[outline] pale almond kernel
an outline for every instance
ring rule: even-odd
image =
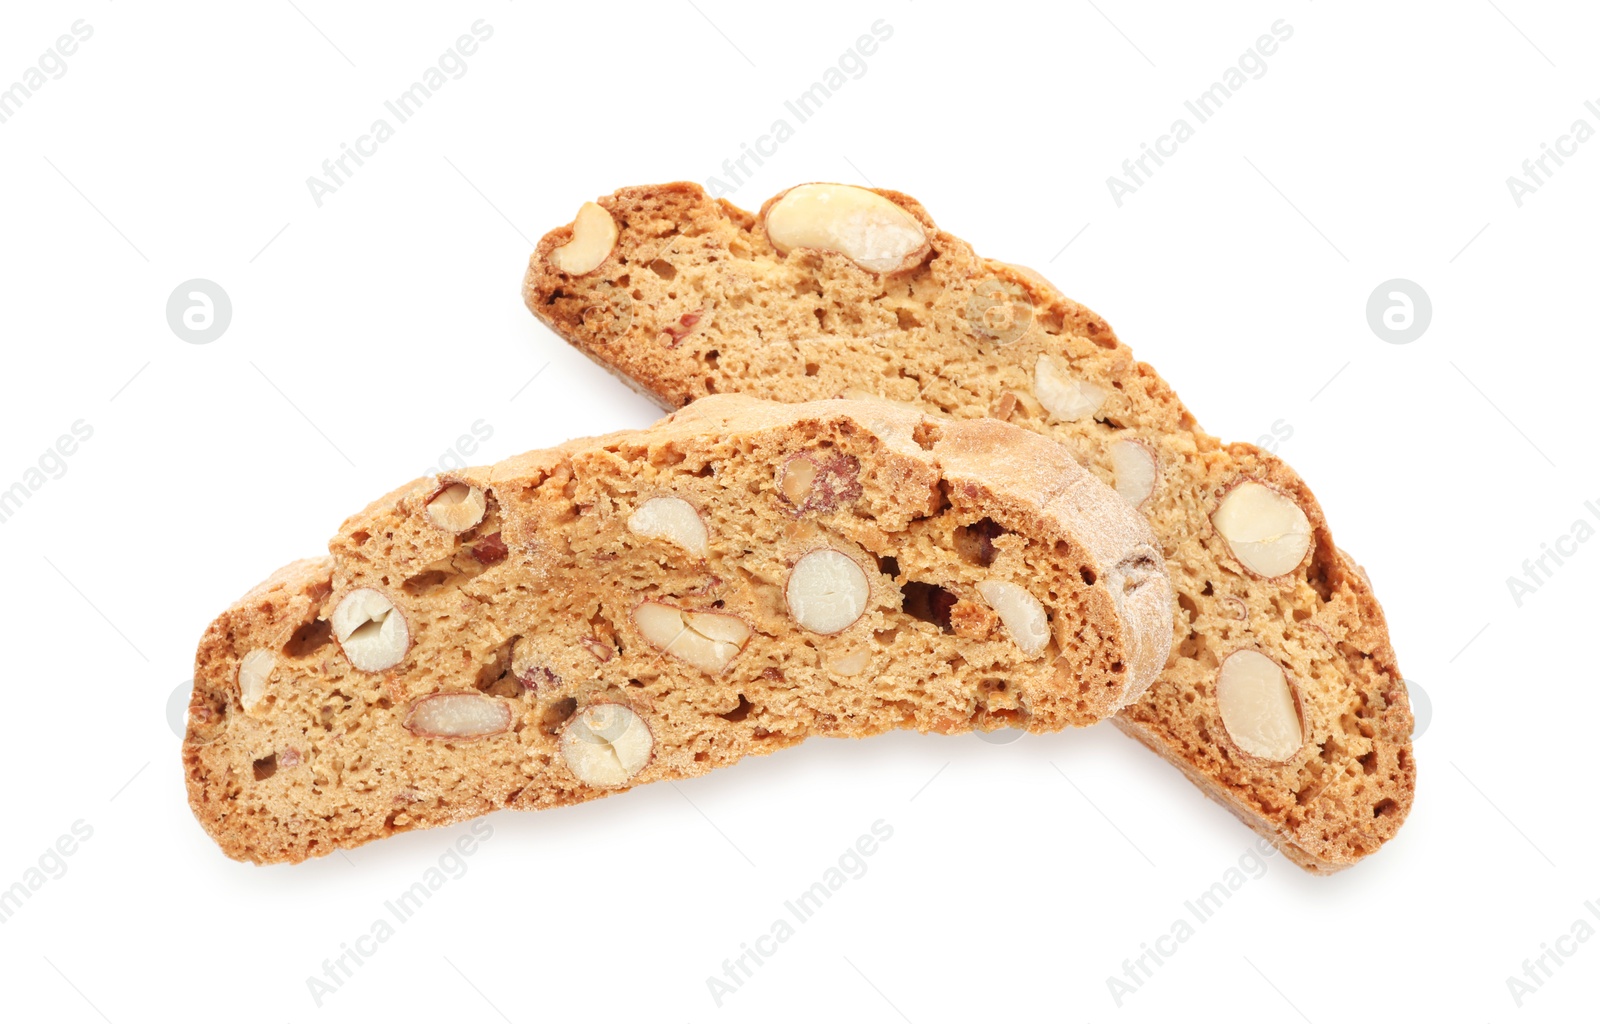
[[[549,261],[559,270],[570,275],[579,276],[592,272],[604,262],[616,244],[619,234],[615,221],[604,208],[595,203],[589,202],[582,205],[573,223],[572,237],[569,242],[552,250]]]
[[[562,731],[559,747],[563,760],[574,776],[588,785],[604,788],[614,788],[625,784],[642,770],[650,759],[653,748],[653,736],[638,714],[621,704],[603,703],[586,707],[574,717]]]
[[[740,651],[751,633],[749,625],[738,616],[709,612],[691,612],[657,601],[644,601],[633,610],[632,618],[641,635],[658,649],[710,674],[720,673]]]
[[[1027,657],[1032,658],[1042,654],[1051,638],[1047,613],[1039,600],[1018,584],[999,580],[986,580],[977,584],[977,589],[985,601],[997,613],[1011,638]]]
[[[429,738],[452,739],[477,739],[507,731],[511,727],[512,717],[510,703],[479,693],[433,694],[420,699],[411,707],[403,726],[413,734]]]
[[[1212,522],[1236,559],[1251,572],[1269,579],[1284,575],[1297,569],[1311,548],[1311,525],[1304,511],[1291,499],[1275,489],[1254,481],[1244,481],[1228,492],[1212,517]]]
[[[428,502],[426,509],[428,517],[436,526],[453,533],[462,533],[475,527],[483,520],[487,506],[486,494],[482,489],[462,482],[453,482],[446,486]]]
[[[776,483],[778,490],[787,500],[796,505],[802,504],[807,500],[818,471],[815,462],[804,456],[794,456],[783,463],[778,472]]]
[[[706,558],[708,553],[708,533],[703,521],[693,505],[681,498],[669,496],[648,499],[632,513],[627,524],[631,533],[644,539],[663,540],[674,544],[698,558]]]
[[[1117,493],[1135,507],[1141,506],[1153,493],[1158,473],[1156,459],[1148,446],[1141,441],[1130,439],[1121,439],[1112,443],[1108,448]]]
[[[1093,417],[1098,413],[1109,393],[1105,388],[1073,376],[1061,358],[1041,353],[1036,362],[1034,374],[1035,396],[1054,419],[1067,422]]]
[[[238,672],[238,680],[241,697],[241,704],[246,712],[253,712],[264,698],[267,684],[276,666],[276,658],[273,653],[264,649],[256,649],[247,653],[241,661]]]
[[[1248,754],[1270,761],[1283,762],[1292,758],[1304,744],[1303,727],[1296,699],[1286,674],[1278,664],[1258,651],[1244,649],[1233,652],[1222,664],[1217,682],[1217,704],[1224,726],[1235,743]]]
[[[915,266],[930,248],[923,225],[894,202],[870,190],[848,185],[815,183],[792,187],[768,208],[764,219],[767,237],[782,255],[794,249],[807,248],[841,253],[864,269],[878,273],[894,272]]]
[[[825,670],[835,676],[852,676],[860,674],[870,666],[872,658],[871,650],[864,648],[859,648],[840,655],[825,657]]]
[[[391,600],[380,592],[370,588],[360,588],[349,593],[340,601],[331,618],[333,632],[350,663],[359,670],[369,672],[384,671],[399,663],[404,657],[410,645],[409,631],[405,620]]]
[[[845,553],[830,547],[809,552],[797,561],[786,583],[785,596],[789,615],[803,628],[814,633],[829,635],[841,632],[860,619],[869,602],[870,588],[866,575],[857,562]]]

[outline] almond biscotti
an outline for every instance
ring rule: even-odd
[[[1224,445],[1205,433],[1165,381],[1133,355],[1099,316],[1066,298],[1033,271],[978,257],[965,242],[939,229],[919,203],[899,193],[829,185],[801,185],[768,202],[757,216],[709,197],[695,184],[623,189],[583,207],[574,223],[546,234],[530,261],[523,295],[532,312],[593,359],[670,408],[710,393],[735,391],[793,402],[856,393],[883,396],[929,412],[1006,420],[1055,439],[1145,513],[1162,544],[1178,598],[1173,659],[1145,698],[1116,717],[1117,725],[1183,769],[1198,785],[1311,871],[1335,871],[1369,854],[1394,835],[1411,806],[1415,777],[1410,740],[1412,716],[1381,611],[1361,570],[1336,547],[1317,502],[1299,476],[1273,456],[1247,444]]]
[[[816,735],[864,736],[898,728],[947,732],[1015,726],[1045,731],[1099,720],[1142,693],[1168,657],[1172,603],[1164,562],[1143,519],[1056,443],[993,421],[942,421],[884,402],[834,401],[792,406],[729,395],[706,400],[645,431],[612,434],[401,487],[342,524],[326,558],[293,563],[253,590],[210,625],[199,647],[183,755],[191,804],[200,822],[232,858],[293,862],[410,829],[444,825],[501,808],[534,809],[574,803],[653,781],[685,778]]]

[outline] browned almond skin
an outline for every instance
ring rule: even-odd
[[[651,758],[628,785],[685,778],[816,736],[866,736],[902,727],[946,733],[1016,726],[1040,732],[1099,721],[1141,694],[1168,658],[1172,595],[1149,525],[1057,444],[994,421],[947,421],[878,400],[786,405],[727,394],[698,403],[649,429],[577,441],[452,476],[485,492],[488,508],[480,524],[459,534],[436,527],[424,510],[439,481],[414,480],[347,520],[330,543],[331,557],[288,565],[221,615],[200,642],[183,757],[195,816],[229,856],[261,862],[297,861],[407,830],[448,824],[501,808],[537,809],[611,794],[574,776],[559,751],[560,734],[577,711],[594,704],[622,704],[642,718],[655,742]],[[804,631],[788,614],[784,588],[796,560],[821,546],[845,552],[869,579],[870,603],[856,622],[829,636]],[[329,628],[343,595],[364,587],[391,599],[411,638],[404,657],[385,672],[357,671]],[[745,623],[751,634],[720,672],[708,672],[659,648],[634,617],[646,601]],[[977,584],[1000,578],[1035,594],[1053,618],[1050,647],[1029,659],[1003,629],[976,630],[924,609],[980,601]],[[631,533],[628,519],[641,504],[662,495],[682,498],[697,510],[709,536],[706,557]],[[473,738],[444,738],[419,702],[442,693],[495,703],[468,717]],[[238,680],[241,659],[257,649],[276,657],[260,702],[244,710]],[[822,466],[813,496],[780,494],[777,468],[798,457]],[[848,675],[836,665],[866,658]]]
[[[624,189],[598,200],[620,227],[619,244],[595,272],[574,277],[553,270],[546,257],[571,231],[559,227],[544,237],[530,261],[523,294],[530,310],[568,341],[639,390],[671,409],[711,392],[737,392],[790,402],[865,392],[934,412],[968,418],[995,415],[1065,443],[1090,471],[1112,482],[1111,441],[1143,439],[1157,456],[1160,480],[1143,510],[1160,540],[1179,602],[1171,662],[1143,699],[1117,716],[1117,725],[1184,770],[1205,791],[1311,871],[1331,872],[1353,864],[1393,837],[1411,808],[1415,785],[1411,711],[1381,610],[1366,579],[1337,551],[1318,503],[1302,480],[1280,460],[1248,444],[1225,445],[1206,433],[1156,370],[1137,360],[1101,317],[1067,298],[1031,270],[979,257],[965,242],[938,228],[920,204],[899,192],[877,190],[926,226],[931,250],[922,264],[895,274],[872,274],[838,253],[799,249],[781,256],[764,234],[762,219],[684,182]],[[1226,736],[1214,698],[1218,666],[1227,653],[1251,645],[1280,663],[1299,689],[1309,741],[1289,763],[1272,765],[1242,757]],[[1222,494],[1245,477],[1268,483],[1297,499],[1315,531],[1311,552],[1295,572],[1265,581],[1241,566],[1210,521]],[[1096,419],[1054,423],[1033,396],[1033,369],[1041,354],[1061,358],[1074,376],[1105,388],[1109,396]],[[665,345],[661,332],[689,310],[697,315],[693,330]]]

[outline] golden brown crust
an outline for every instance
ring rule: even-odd
[[[940,229],[919,203],[897,192],[875,190],[913,215],[929,232],[930,254],[911,272],[874,275],[838,253],[800,249],[781,256],[766,238],[762,219],[683,182],[625,189],[599,201],[621,228],[617,246],[596,273],[575,277],[556,272],[543,257],[562,228],[548,236],[531,258],[523,292],[529,309],[579,349],[671,409],[710,393],[735,391],[792,402],[864,392],[957,417],[1000,416],[1066,444],[1086,467],[1108,482],[1114,478],[1107,445],[1122,439],[1141,441],[1157,454],[1159,480],[1142,509],[1161,540],[1179,601],[1171,661],[1146,696],[1119,716],[1121,726],[1186,771],[1202,788],[1308,868],[1328,872],[1355,863],[1393,836],[1411,808],[1415,784],[1410,708],[1380,608],[1364,575],[1335,546],[1320,507],[1304,482],[1278,458],[1248,445],[1224,445],[1204,431],[1156,370],[1136,360],[1100,316],[1068,299],[1033,270],[979,257],[962,240]],[[1308,742],[1286,765],[1259,764],[1225,741],[1214,685],[1220,658],[1243,646],[1255,646],[1279,663],[1298,688]],[[1228,489],[1253,478],[1294,499],[1312,525],[1312,548],[1296,571],[1264,580],[1240,563],[1210,520]],[[1105,389],[1104,404],[1093,419],[1057,423],[1033,393],[1034,362],[1042,356],[1059,359],[1072,375]]]
[[[1103,719],[1138,695],[1159,671],[1170,642],[1171,590],[1147,525],[1055,443],[995,422],[938,420],[885,402],[835,401],[789,406],[730,394],[700,402],[645,430],[585,439],[397,489],[343,522],[326,558],[293,563],[250,592],[211,624],[200,645],[183,754],[191,807],[228,856],[262,862],[303,859],[405,830],[448,824],[498,808],[550,808],[617,791],[575,773],[559,746],[585,708],[618,705],[636,714],[655,743],[648,762],[625,785],[688,777],[816,735],[864,736],[899,727],[948,732],[1016,726],[1042,732]],[[858,619],[814,633],[797,624],[787,584],[799,560],[823,547],[843,554],[860,571],[869,595]],[[383,595],[404,624],[407,647],[387,667],[360,671],[337,630],[341,602],[366,590]],[[688,611],[713,634],[736,625],[746,634],[714,672],[651,633],[638,615],[644,606]],[[979,593],[993,579],[1024,587],[1052,617],[1046,650],[1031,655],[1006,632]],[[702,551],[632,526],[643,506],[658,497],[685,502],[706,532]],[[457,485],[482,491],[481,518],[461,529],[428,511]],[[778,468],[793,465],[802,489],[783,493]],[[453,727],[446,707],[482,715]]]

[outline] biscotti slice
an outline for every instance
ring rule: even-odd
[[[326,558],[287,566],[213,622],[199,646],[184,753],[190,801],[199,820],[229,856],[261,862],[295,861],[411,829],[443,825],[498,809],[566,805],[660,779],[682,779],[816,735],[862,737],[900,727],[946,733],[1014,726],[1039,731],[1096,722],[1142,692],[1168,657],[1172,596],[1163,560],[1144,519],[1054,442],[992,421],[940,421],[886,402],[834,401],[792,406],[729,395],[706,400],[645,431],[612,434],[401,487],[342,524]]]
[[[526,305],[562,337],[669,408],[717,391],[796,401],[865,393],[900,400],[926,412],[1006,420],[1066,443],[1081,462],[1144,511],[1163,546],[1178,598],[1173,660],[1142,701],[1118,715],[1116,724],[1180,767],[1206,791],[1309,870],[1328,872],[1360,860],[1394,835],[1411,806],[1415,777],[1410,740],[1413,719],[1382,614],[1363,573],[1337,549],[1311,490],[1278,458],[1247,444],[1224,445],[1203,431],[1166,382],[1133,355],[1099,316],[1069,300],[1033,271],[979,257],[904,194],[834,185],[805,185],[788,190],[753,216],[687,182],[622,190],[584,206],[574,224],[548,233],[532,256],[525,283]]]

